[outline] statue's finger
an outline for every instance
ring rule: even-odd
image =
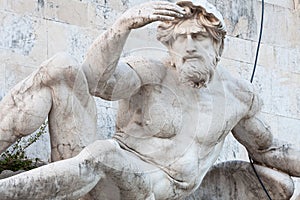
[[[165,5],[158,5],[154,7],[156,10],[166,10],[176,12],[182,14],[186,14],[185,10],[181,7],[175,4],[167,4]]]
[[[183,16],[185,15],[177,12],[165,10],[158,10],[153,13],[156,15],[169,16],[177,18],[185,17]]]
[[[155,21],[172,21],[176,18],[172,16],[160,15],[154,15],[156,14],[149,16],[150,20],[154,22]]]

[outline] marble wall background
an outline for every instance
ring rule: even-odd
[[[30,73],[44,61],[59,51],[65,51],[76,57],[80,61],[82,61],[87,48],[96,37],[114,22],[117,17],[129,7],[139,3],[146,2],[146,0],[0,0],[0,101],[7,91]],[[263,110],[265,116],[272,128],[274,135],[300,146],[300,15],[299,0],[266,0],[265,11],[265,22],[261,49],[254,83],[257,87],[265,103]],[[228,34],[225,45],[225,51],[220,63],[225,66],[236,75],[249,80],[251,75],[255,55],[260,23],[261,0],[210,0],[223,13],[228,29]],[[141,29],[133,31],[125,46],[125,54],[132,51],[149,52],[158,57],[163,46],[155,40],[156,24]],[[106,102],[97,98],[98,112],[98,129],[103,138],[109,137],[114,131],[114,123],[117,106],[117,102]],[[246,151],[229,137],[223,152],[218,161],[237,159],[247,160]],[[27,153],[34,157],[39,157],[47,161],[49,157],[49,135],[44,135],[39,142],[30,147]]]

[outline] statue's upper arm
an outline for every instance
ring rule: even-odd
[[[244,118],[250,118],[254,116],[255,115],[260,112],[263,104],[263,101],[262,100],[254,89],[250,92],[252,93],[251,104],[248,112]]]
[[[95,95],[98,96],[104,99],[109,100],[118,100],[128,98],[136,93],[139,89],[141,85],[141,80],[137,73],[126,63],[121,60],[118,64],[115,71],[111,77],[104,83],[101,92]]]
[[[130,97],[137,93],[143,85],[152,84],[160,84],[166,74],[166,70],[164,66],[161,62],[151,60],[140,57],[135,57],[131,56],[129,57],[125,57],[120,60],[116,69],[112,76],[103,85],[101,93],[96,95],[102,98],[109,100],[114,100],[125,99]]]
[[[262,100],[254,90],[251,90],[252,97],[252,101],[250,105],[249,111],[246,114],[237,124],[233,129],[232,132],[234,136],[238,141],[249,149],[265,149],[269,147],[272,143],[272,141],[273,137],[271,133],[270,128],[265,122],[262,115],[261,114]]]
[[[162,62],[155,60],[151,60],[146,58],[129,56],[124,59],[124,60],[138,75],[139,76],[141,81],[142,81],[142,85],[153,84],[160,84],[164,78],[166,74],[166,68]]]

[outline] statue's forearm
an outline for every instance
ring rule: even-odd
[[[251,155],[255,161],[262,164],[272,168],[275,168],[286,173],[287,173],[292,176],[300,177],[300,151],[292,145],[288,144],[284,144],[283,142],[279,141],[274,141],[272,147],[262,151],[252,151],[250,150]]]
[[[91,46],[88,51],[82,67],[85,74],[87,78],[89,89],[92,94],[95,89],[100,86],[101,88],[101,83],[105,83],[110,77],[113,73],[116,67],[123,49],[125,43],[128,36],[130,32],[130,29],[126,27],[122,21],[118,20],[112,27],[103,33],[95,40]]]
[[[240,121],[235,127],[232,132],[236,139],[247,148],[252,158],[258,163],[262,164],[271,168],[275,168],[279,170],[294,176],[300,177],[300,150],[296,150],[298,149],[292,145],[285,143],[285,142],[274,139],[269,126],[263,120],[259,113],[254,116]]]

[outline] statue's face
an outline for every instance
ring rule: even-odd
[[[172,61],[175,65],[178,73],[179,73],[179,79],[184,83],[188,83],[195,87],[199,88],[206,85],[212,79],[216,65],[216,51],[213,42],[214,42],[204,27],[200,25],[193,19],[189,19],[180,24],[175,27],[173,36],[175,40],[170,44],[169,49]]]

